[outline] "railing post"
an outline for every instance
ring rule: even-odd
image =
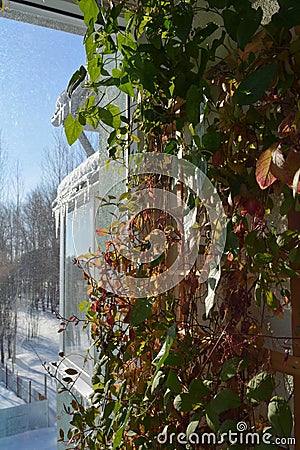
[[[48,375],[44,374],[44,396],[46,400],[47,398],[47,376]]]
[[[32,389],[32,382],[33,381],[29,380],[29,403],[31,403]]]
[[[17,373],[16,380],[16,394],[18,398],[19,396],[19,378]]]

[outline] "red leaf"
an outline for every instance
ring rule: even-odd
[[[281,139],[288,139],[297,144],[298,139],[297,138],[297,126],[295,120],[295,114],[296,113],[292,112],[282,121],[278,128],[278,134]]]
[[[278,144],[274,144],[262,153],[257,162],[256,169],[256,179],[261,189],[266,189],[275,182],[277,178],[271,173],[271,169],[272,161],[273,151],[277,149]]]
[[[132,328],[130,328],[129,333],[129,337],[131,341],[134,341],[135,337],[135,330]]]
[[[60,333],[66,330],[63,328],[62,328],[58,330],[58,333]]]
[[[300,167],[300,152],[296,150],[298,149],[292,148],[291,149],[288,155],[287,156],[286,161],[288,168],[292,171],[290,172],[295,173]]]
[[[263,206],[259,201],[259,200],[254,197],[249,197],[251,198],[246,199],[241,202],[243,209],[241,212],[243,216],[247,214],[251,215],[252,216],[256,216],[262,219],[264,215],[265,211],[264,207]]]
[[[109,234],[108,230],[104,228],[98,228],[97,230],[96,228],[96,233],[100,236],[105,236]]]
[[[106,316],[106,323],[111,327],[113,327],[115,323],[115,320],[111,310],[109,311],[108,312]]]

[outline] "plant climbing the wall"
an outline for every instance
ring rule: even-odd
[[[275,394],[276,379],[265,342],[268,335],[266,316],[282,317],[290,301],[288,278],[299,276],[300,254],[300,237],[298,232],[287,228],[285,219],[290,210],[299,211],[300,148],[299,144],[300,112],[299,92],[300,30],[300,7],[297,0],[279,0],[279,9],[266,24],[263,20],[263,10],[247,0],[167,1],[142,0],[138,2],[98,2],[94,0],[78,0],[87,28],[84,40],[87,62],[72,76],[68,90],[70,95],[82,83],[88,91],[87,99],[74,116],[70,115],[65,122],[65,131],[70,145],[76,140],[86,125],[106,131],[108,156],[128,167],[128,159],[123,155],[152,153],[179,156],[201,170],[215,187],[226,215],[226,244],[219,267],[202,283],[200,260],[209,253],[213,235],[207,219],[208,212],[201,199],[179,181],[174,182],[167,174],[129,172],[126,190],[121,196],[101,198],[101,207],[113,206],[118,214],[110,228],[98,228],[97,233],[106,241],[96,252],[79,256],[75,262],[84,273],[89,301],[81,303],[97,354],[92,382],[93,394],[88,408],[73,400],[71,427],[67,436],[62,432],[61,439],[69,442],[68,448],[113,449],[159,449],[204,448],[201,438],[205,433],[211,437],[210,448],[265,448],[263,438],[269,432],[274,444],[276,438],[289,438],[294,423],[287,399]],[[102,285],[95,275],[105,266],[138,279],[142,277],[155,278],[168,268],[176,254],[181,235],[170,215],[154,208],[134,214],[134,206],[140,189],[151,191],[157,188],[178,193],[194,213],[194,225],[202,232],[198,258],[188,275],[176,286],[158,295],[135,297],[119,294]],[[162,255],[150,263],[135,263],[125,257],[115,242],[115,229],[125,226],[129,212],[133,213],[128,229],[128,239],[137,252],[146,252],[149,243],[146,238],[152,229],[158,229],[166,234],[166,247]],[[131,102],[130,118],[109,94],[112,90],[127,94]],[[282,347],[282,362],[286,363],[289,343],[273,335]],[[239,445],[229,440],[230,431],[239,433]],[[246,442],[247,432],[256,433],[254,441]]]

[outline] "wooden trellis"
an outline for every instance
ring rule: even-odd
[[[275,370],[284,374],[292,375],[294,380],[294,426],[295,446],[295,450],[300,450],[300,277],[291,280],[291,302],[292,340],[292,345],[293,355],[289,356],[284,366],[283,361],[283,354],[277,351],[273,351],[271,355],[272,366]],[[288,222],[288,229],[297,229],[300,233],[300,213],[294,211],[289,213]]]

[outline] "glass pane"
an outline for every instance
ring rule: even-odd
[[[84,313],[79,312],[79,304],[84,301],[88,300],[85,294],[88,286],[86,280],[84,280],[81,270],[73,263],[74,258],[88,251],[93,248],[93,202],[91,201],[76,210],[69,213],[67,217],[66,236],[66,254],[65,277],[65,310],[64,314],[66,318],[75,316],[82,320],[84,319]],[[83,322],[79,322],[79,325],[70,324],[64,334],[64,347],[65,355],[67,356],[80,367],[83,367],[87,349],[89,346],[89,330],[82,331]],[[89,364],[87,364],[84,369],[89,373]]]
[[[81,65],[85,63],[85,56],[82,36],[11,20],[0,17],[0,38],[1,42],[0,51],[1,60],[0,71],[0,127],[3,139],[9,155],[9,166],[12,173],[15,161],[20,160],[24,182],[23,197],[42,180],[42,167],[43,155],[46,147],[53,147],[53,134],[56,130],[51,123],[51,118],[56,109],[56,100],[67,85],[72,74]]]

